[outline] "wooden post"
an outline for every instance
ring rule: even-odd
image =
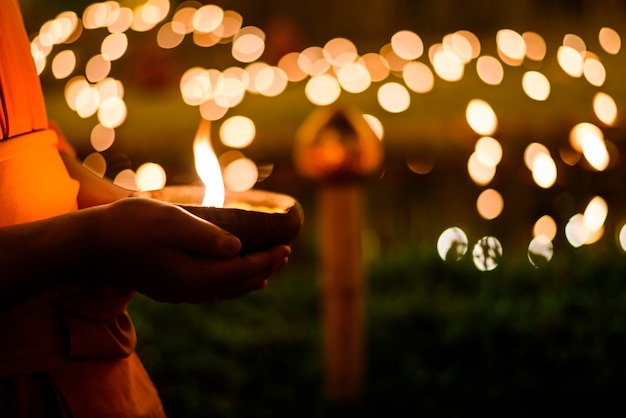
[[[362,384],[364,356],[364,311],[366,300],[366,286],[361,252],[362,244],[361,239],[363,199],[363,186],[356,182],[346,182],[337,184],[323,184],[318,191],[319,205],[321,271],[320,286],[322,301],[322,315],[324,326],[323,339],[323,350],[325,362],[326,391],[330,399],[340,401],[352,401],[359,398]]]
[[[320,265],[320,290],[323,326],[324,388],[330,402],[342,405],[357,404],[361,395],[364,372],[365,349],[364,345],[365,327],[366,282],[362,256],[362,216],[365,204],[364,193],[364,179],[379,168],[382,157],[382,146],[362,115],[346,108],[319,108],[301,127],[295,149],[296,166],[301,174],[319,181],[318,198]]]

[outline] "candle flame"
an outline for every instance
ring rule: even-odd
[[[205,186],[205,192],[202,204],[204,206],[223,207],[225,198],[225,192],[223,180],[219,162],[211,144],[210,135],[210,120],[202,119],[197,131],[193,146],[196,171]]]

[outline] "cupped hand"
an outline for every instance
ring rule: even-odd
[[[94,213],[96,246],[93,259],[99,266],[95,269],[101,272],[99,279],[108,281],[117,286],[140,292],[157,301],[175,303],[203,303],[239,297],[264,287],[268,278],[278,269],[286,265],[290,252],[289,246],[279,246],[260,252],[240,256],[236,255],[241,247],[241,243],[235,236],[213,224],[191,214],[177,206],[151,199],[128,198],[88,210]]]

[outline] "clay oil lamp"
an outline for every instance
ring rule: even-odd
[[[264,250],[280,244],[290,245],[298,234],[303,222],[303,210],[298,201],[289,195],[262,190],[252,189],[241,192],[225,191],[218,160],[210,144],[210,121],[203,120],[200,124],[194,143],[194,156],[197,173],[204,184],[180,185],[173,185],[157,190],[136,193],[137,196],[152,198],[176,204],[193,214],[215,224],[237,236],[242,242],[241,254]]]

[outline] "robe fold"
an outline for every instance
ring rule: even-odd
[[[111,288],[107,284],[80,294],[64,294],[62,290],[34,292],[29,299],[9,308],[0,305],[0,417],[21,418],[61,417],[66,418],[165,418],[157,391],[134,351],[136,342],[135,330],[126,309],[133,292]],[[59,154],[59,139],[55,131],[49,128],[43,96],[17,0],[0,0],[0,138],[0,227],[48,218],[77,210],[78,183],[70,177]]]

